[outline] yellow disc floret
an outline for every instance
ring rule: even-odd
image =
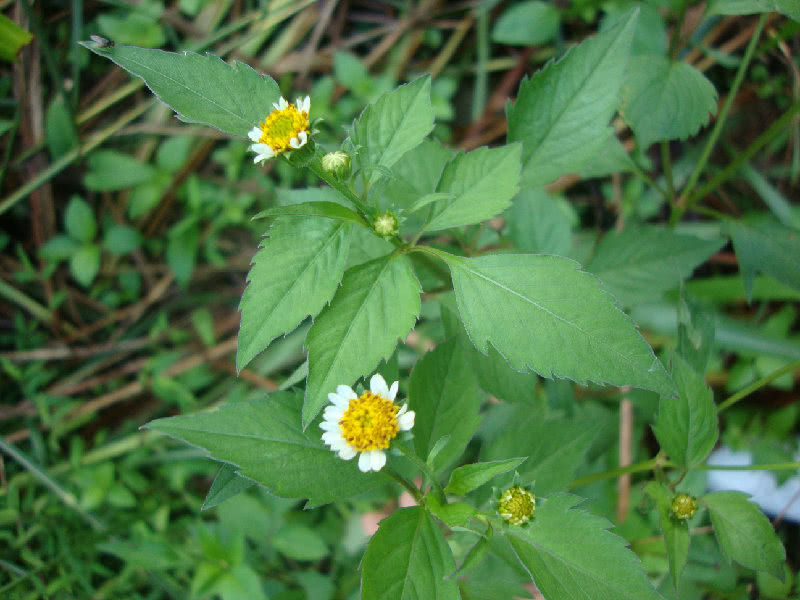
[[[395,438],[399,429],[397,414],[400,408],[391,401],[370,391],[366,391],[359,397],[351,400],[347,409],[339,421],[342,437],[348,445],[357,451],[363,452],[388,448],[391,440]]]
[[[281,110],[273,110],[259,126],[261,135],[258,141],[271,147],[276,155],[291,148],[290,141],[304,131],[307,135],[309,131],[309,118],[308,113],[299,111],[295,104],[289,104]]]
[[[529,490],[516,486],[508,489],[501,495],[497,508],[498,514],[508,523],[514,525],[522,525],[528,522],[533,516],[535,509],[535,497]]]

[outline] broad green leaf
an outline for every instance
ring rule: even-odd
[[[579,175],[583,178],[598,178],[617,173],[637,170],[636,165],[628,152],[616,136],[612,134],[607,137],[605,142],[599,147],[595,155],[585,162],[581,166],[578,170]]]
[[[457,468],[451,473],[449,481],[445,491],[446,493],[456,495],[464,495],[486,483],[496,476],[507,472],[514,469],[527,460],[527,456],[522,458],[515,458],[483,463],[468,464]]]
[[[520,584],[504,581],[478,580],[474,581],[464,580],[459,580],[458,583],[462,600],[498,600],[508,598],[525,598],[527,592]]]
[[[514,198],[512,207],[506,213],[506,220],[515,249],[544,254],[567,255],[571,247],[572,229],[577,217],[574,210],[561,195],[551,195],[542,188],[528,188],[523,190]]]
[[[112,191],[126,189],[152,180],[156,174],[156,170],[150,165],[143,163],[129,155],[112,150],[100,150],[91,154],[88,159],[89,172],[84,176],[84,183],[88,189],[95,191]]]
[[[13,63],[16,62],[20,50],[33,39],[33,35],[3,14],[0,14],[0,60]]]
[[[695,268],[707,260],[710,255],[721,248],[724,243],[724,239],[708,240],[677,234],[653,227],[640,227],[607,234],[600,243],[593,258],[586,266],[586,270],[596,274],[624,306],[631,306],[645,301],[659,299],[665,291],[679,285],[682,279],[688,278]]]
[[[303,422],[306,427],[327,402],[327,394],[334,391],[337,385],[350,385],[358,378],[372,372],[381,360],[387,358],[395,348],[398,338],[403,338],[413,326],[420,311],[420,287],[407,256],[397,254],[382,257],[346,271],[341,286],[329,305],[325,307],[313,323],[307,339],[309,370],[303,414]]]
[[[436,494],[430,494],[426,496],[425,503],[426,508],[441,521],[452,528],[466,526],[471,518],[475,516],[478,511],[473,505],[462,502],[456,502],[442,503],[439,499]]]
[[[419,144],[433,128],[434,114],[430,99],[430,77],[421,77],[410,83],[399,87],[383,95],[374,103],[367,106],[353,125],[352,139],[358,148],[358,154],[361,168],[366,170],[372,183],[381,176],[381,169],[388,169],[398,161],[402,155]]]
[[[434,193],[447,163],[452,159],[453,151],[435,140],[424,140],[417,146],[403,155],[392,168],[393,178],[387,178],[380,183],[384,195],[397,207],[410,207],[422,197]]]
[[[329,555],[330,551],[326,543],[318,533],[308,527],[298,524],[288,523],[276,532],[271,541],[274,548],[286,557],[294,560],[305,561],[319,560]]]
[[[361,564],[362,575],[361,600],[457,600],[459,596],[455,581],[443,579],[455,569],[455,563],[449,547],[438,526],[427,512],[421,507],[401,508],[381,522],[378,531],[371,539]]]
[[[242,401],[225,405],[215,411],[188,416],[178,416],[159,419],[146,424],[146,428],[161,432],[203,449],[214,459],[235,465],[237,474],[260,483],[273,495],[288,498],[309,498],[309,506],[317,506],[338,499],[352,497],[390,480],[380,473],[360,473],[355,460],[344,461],[323,444],[320,430],[315,426],[304,432],[301,427],[300,414],[302,394],[294,392],[277,392],[262,400]]]
[[[562,257],[542,255],[490,255],[467,259],[436,251],[437,255],[447,262],[451,270],[460,315],[471,341],[479,351],[486,354],[490,343],[518,370],[532,370],[546,377],[567,378],[581,383],[589,381],[620,386],[629,385],[659,392],[668,395],[674,393],[674,387],[663,367],[628,317],[616,307],[612,298],[593,276],[581,270],[579,264]]]
[[[170,236],[166,252],[166,256],[167,262],[174,273],[177,282],[182,286],[187,285],[191,278],[197,258],[200,240],[200,233],[196,227],[192,227]]]
[[[123,45],[101,47],[93,42],[80,42],[88,49],[111,60],[134,75],[142,79],[156,96],[175,111],[183,122],[206,124],[228,133],[244,137],[250,129],[259,124],[273,109],[272,104],[280,99],[280,91],[276,83],[268,76],[259,74],[248,65],[238,62],[229,65],[214,55],[201,55],[189,52],[174,53]]]
[[[207,510],[217,506],[226,500],[233,497],[255,485],[255,481],[241,477],[236,473],[236,469],[232,464],[224,463],[219,469],[202,505],[201,510]]]
[[[456,579],[480,565],[488,555],[493,535],[493,527],[489,525],[485,536],[480,536],[477,542],[470,549],[467,553],[458,569],[447,578],[451,579]]]
[[[528,1],[513,5],[503,12],[492,29],[492,40],[497,43],[526,46],[542,44],[551,40],[557,32],[560,22],[560,14],[557,8],[540,0],[528,0]]]
[[[481,453],[481,459],[487,461],[497,461],[517,456],[526,456],[527,460],[516,469],[523,483],[535,483],[534,491],[539,496],[565,490],[567,486],[574,478],[600,428],[600,424],[589,422],[583,419],[545,418],[530,406],[520,405],[513,410],[499,437],[486,443]],[[509,484],[512,480],[510,475],[499,480],[498,486]]]
[[[618,104],[617,96],[626,64],[638,14],[632,10],[625,18],[608,30],[574,48],[557,62],[552,63],[521,84],[517,100],[510,108],[508,116],[508,141],[522,141],[523,187],[538,186],[552,181],[561,175],[575,171],[595,154],[610,134],[608,123]]]
[[[753,218],[726,222],[726,231],[731,236],[743,279],[748,301],[752,298],[753,279],[758,271],[762,272],[795,289],[800,289],[800,231],[782,225],[770,218],[753,217]]]
[[[724,303],[741,301],[746,299],[746,291],[744,285],[743,278],[738,275],[719,275],[702,279],[694,279],[685,283],[686,292],[692,297],[714,303]],[[758,275],[752,280],[752,298],[758,300],[800,300],[800,292],[782,284],[770,277]]]
[[[699,374],[679,355],[674,355],[672,361],[672,378],[678,390],[678,398],[660,398],[658,418],[653,430],[662,448],[676,464],[686,468],[691,468],[703,462],[715,445],[719,435],[716,405],[713,399],[713,392],[706,384],[703,376]]]
[[[427,457],[440,438],[448,435],[449,439],[433,461],[433,470],[439,472],[459,457],[477,429],[480,421],[479,415],[480,399],[476,377],[472,370],[467,349],[455,339],[438,345],[418,362],[411,374],[409,385],[409,408],[415,411],[414,443],[418,456]]]
[[[668,35],[665,23],[657,5],[647,2],[637,3],[639,14],[631,47],[631,56],[646,54],[664,55],[667,51],[668,41]],[[603,8],[605,15],[600,24],[600,32],[604,31],[612,27],[621,19],[625,18],[631,4],[605,4]]]
[[[94,280],[99,270],[101,254],[98,246],[91,244],[86,244],[78,249],[70,258],[69,264],[72,275],[83,287],[88,287]]]
[[[527,527],[509,527],[507,535],[519,559],[529,572],[542,595],[549,600],[599,599],[632,600],[661,600],[660,596],[650,584],[637,556],[627,548],[625,540],[609,531],[611,523],[605,519],[575,508],[583,499],[567,494],[556,494],[537,502],[535,517]]]
[[[356,213],[342,205],[335,202],[323,201],[314,201],[306,203],[272,207],[257,214],[254,219],[262,218],[291,216],[296,217],[317,217],[338,220],[358,224],[363,226],[367,226],[366,222]]]
[[[48,260],[59,261],[70,258],[80,246],[76,240],[67,235],[56,235],[47,242],[40,250],[40,255]]]
[[[516,194],[519,188],[520,155],[521,147],[518,143],[493,149],[482,147],[465,154],[459,154],[445,167],[436,192],[453,194],[452,199],[441,200],[433,203],[430,214],[430,220],[424,229],[433,231],[475,223],[491,218],[509,206],[511,198]]]
[[[674,493],[662,484],[652,481],[645,486],[645,492],[655,500],[660,514],[660,523],[664,539],[674,591],[678,592],[681,575],[688,559],[690,540],[688,522],[684,520],[677,520],[671,516],[671,504]]]
[[[242,369],[275,338],[292,330],[308,316],[315,316],[333,296],[343,276],[349,245],[350,224],[342,221],[315,218],[311,219],[291,219],[276,223],[254,258],[248,278],[249,283],[243,294],[240,306],[242,315],[238,341],[237,368]]]
[[[712,83],[699,71],[689,64],[656,55],[634,56],[629,62],[624,82],[620,90],[621,97],[620,114],[631,127],[641,148],[646,148],[655,142],[676,139],[685,139],[694,134],[707,123],[710,117],[717,109],[717,93]]]
[[[712,523],[718,542],[728,560],[733,560],[748,568],[769,573],[783,581],[784,569],[783,564],[786,559],[785,550],[768,520],[757,506],[749,501],[747,495],[739,492],[727,491],[710,493],[700,499],[701,503],[709,509]]]
[[[778,12],[795,20],[800,22],[800,5],[794,0],[717,0],[712,3],[708,13],[711,15],[734,15],[751,14],[765,12]]]
[[[122,256],[131,253],[140,247],[142,243],[142,236],[136,228],[125,225],[119,225],[115,224],[104,231],[103,243],[105,248],[110,252],[118,256]]]
[[[78,196],[73,196],[68,203],[65,213],[65,225],[67,233],[74,239],[80,242],[88,243],[93,241],[97,231],[97,225],[94,213],[89,205]]]
[[[52,160],[58,159],[78,145],[79,140],[71,114],[62,96],[58,95],[49,105],[45,117],[45,138]]]

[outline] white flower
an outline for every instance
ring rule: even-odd
[[[374,374],[370,381],[370,390],[364,392],[359,398],[350,386],[339,385],[334,393],[329,393],[328,397],[332,404],[325,408],[320,426],[323,431],[322,440],[344,460],[350,460],[360,452],[358,465],[361,472],[378,471],[386,464],[386,450],[399,431],[408,431],[414,427],[415,411],[407,411],[407,404],[399,408],[394,402],[398,389],[398,382],[394,382],[390,389],[381,374]]]
[[[305,99],[297,99],[296,105],[290,104],[282,97],[273,105],[274,109],[259,126],[255,127],[248,132],[249,139],[255,143],[250,146],[250,150],[256,152],[255,163],[272,158],[283,152],[302,147],[307,143],[310,130],[309,114],[310,108],[310,97],[306,95]]]

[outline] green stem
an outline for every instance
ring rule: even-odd
[[[675,195],[673,171],[669,145],[668,141],[662,141],[660,145],[662,161],[662,166],[667,187],[668,200],[673,210],[674,210]]]
[[[758,23],[735,76],[734,81],[717,118],[713,129],[698,161],[672,213],[670,221],[673,226],[678,222],[687,209],[691,193],[706,165],[720,135],[745,74],[754,54],[759,39],[769,14],[765,13],[760,16]]]
[[[316,155],[307,166],[314,174],[339,192],[349,201],[355,206],[360,215],[366,222],[371,223],[371,220],[368,215],[365,207],[361,200],[346,183],[326,171],[322,166],[320,157]]]
[[[0,279],[0,295],[10,301],[20,306],[44,323],[50,323],[53,318],[52,313],[43,306],[4,281]]]
[[[659,461],[657,457],[643,462],[633,464],[578,478],[572,481],[567,487],[572,488],[580,487],[586,485],[607,479],[617,477],[621,475],[653,470],[657,465],[665,463]]]
[[[772,372],[734,394],[718,405],[718,414],[741,400],[750,394],[785,374],[790,373],[797,369],[800,369],[800,360],[797,360]]]
[[[411,462],[429,479],[434,490],[443,503],[445,500],[445,495],[442,487],[435,474],[425,461],[419,458],[413,448],[401,442],[396,444],[396,446],[405,457]]]
[[[414,498],[417,504],[422,504],[423,498],[422,494],[416,486],[388,467],[384,467],[384,472],[406,489]]]
[[[777,463],[746,465],[699,465],[693,468],[698,470],[707,471],[769,471],[792,470],[800,469],[800,462],[788,462],[786,463]]]

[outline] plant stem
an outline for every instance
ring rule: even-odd
[[[439,498],[443,501],[445,500],[445,495],[442,487],[435,474],[427,464],[427,463],[418,457],[415,451],[404,443],[397,443],[396,446],[407,459],[411,462],[429,479],[434,490]]]
[[[797,369],[800,369],[800,360],[796,360],[772,372],[734,394],[718,405],[718,414],[741,400],[750,394],[785,374],[790,373]]]
[[[589,475],[575,479],[566,487],[571,488],[579,487],[600,481],[626,474],[653,470],[658,464],[665,464],[660,462],[657,457],[646,461],[612,469],[602,472]]]
[[[667,141],[662,141],[660,144],[662,163],[662,167],[667,188],[668,200],[673,210],[674,210],[675,194],[673,172],[669,144]]]
[[[759,39],[769,14],[765,13],[760,16],[758,23],[735,76],[733,84],[724,102],[708,140],[696,165],[682,193],[675,206],[670,219],[672,226],[677,223],[688,208],[688,201],[692,191],[704,169],[716,144],[743,79],[746,71],[752,58]]]
[[[412,483],[388,467],[385,467],[383,471],[396,481],[410,493],[418,504],[422,504],[423,497],[421,491]]]
[[[800,469],[800,462],[789,462],[785,463],[777,463],[746,465],[697,465],[694,469],[705,471],[769,471],[792,470]]]

